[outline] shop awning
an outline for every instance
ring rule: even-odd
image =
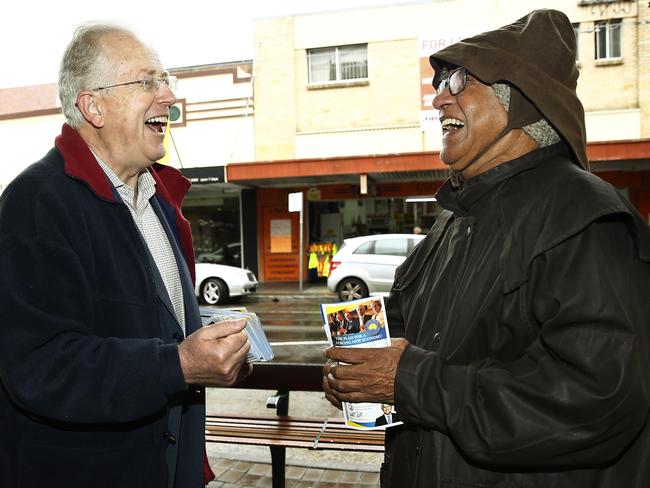
[[[231,163],[226,166],[226,182],[253,187],[275,187],[308,186],[335,184],[359,184],[359,175],[367,174],[369,179],[374,182],[437,181],[445,180],[448,175],[447,166],[439,159],[439,152],[419,152],[394,154],[341,157]],[[603,171],[650,170],[650,139],[627,141],[594,142],[589,144],[587,149],[592,171],[597,172]]]

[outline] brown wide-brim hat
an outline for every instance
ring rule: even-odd
[[[435,72],[433,82],[435,87],[439,86],[442,68],[453,66],[462,66],[484,83],[507,82],[518,90],[513,90],[509,110],[509,128],[520,128],[540,119],[540,112],[571,147],[575,162],[585,169],[589,169],[586,147],[586,134],[584,109],[575,91],[579,74],[576,64],[576,40],[573,27],[565,14],[556,10],[542,9],[533,11],[512,24],[465,39],[439,51],[430,56],[430,62]]]

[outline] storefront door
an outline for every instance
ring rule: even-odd
[[[262,229],[264,281],[299,281],[299,214],[295,212],[288,212],[287,207],[264,207],[262,211],[263,224]]]

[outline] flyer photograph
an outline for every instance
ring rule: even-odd
[[[336,303],[321,304],[321,312],[324,328],[330,345],[334,347],[346,347],[377,348],[390,346],[389,326],[385,312],[383,297],[368,297],[359,300]],[[398,414],[392,405],[377,403],[355,403],[343,402],[343,412],[347,427],[358,429],[383,429],[401,424]]]

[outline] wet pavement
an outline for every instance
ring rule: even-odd
[[[215,308],[240,307],[245,306],[249,312],[257,312],[275,355],[274,362],[324,364],[322,352],[328,345],[320,313],[320,304],[339,301],[335,293],[328,291],[325,284],[303,284],[302,293],[297,283],[262,283],[257,292],[236,303]],[[287,452],[286,487],[367,487],[378,486],[378,472],[383,455],[376,453],[356,453],[288,448]],[[261,446],[244,446],[210,443],[207,447],[211,465],[218,478],[207,486],[211,488],[224,487],[271,486],[269,448]],[[207,388],[207,412],[234,413],[245,415],[270,415],[275,411],[266,407],[266,399],[276,391],[262,390]],[[322,392],[290,392],[289,415],[298,416],[340,416],[341,412],[326,401]]]

